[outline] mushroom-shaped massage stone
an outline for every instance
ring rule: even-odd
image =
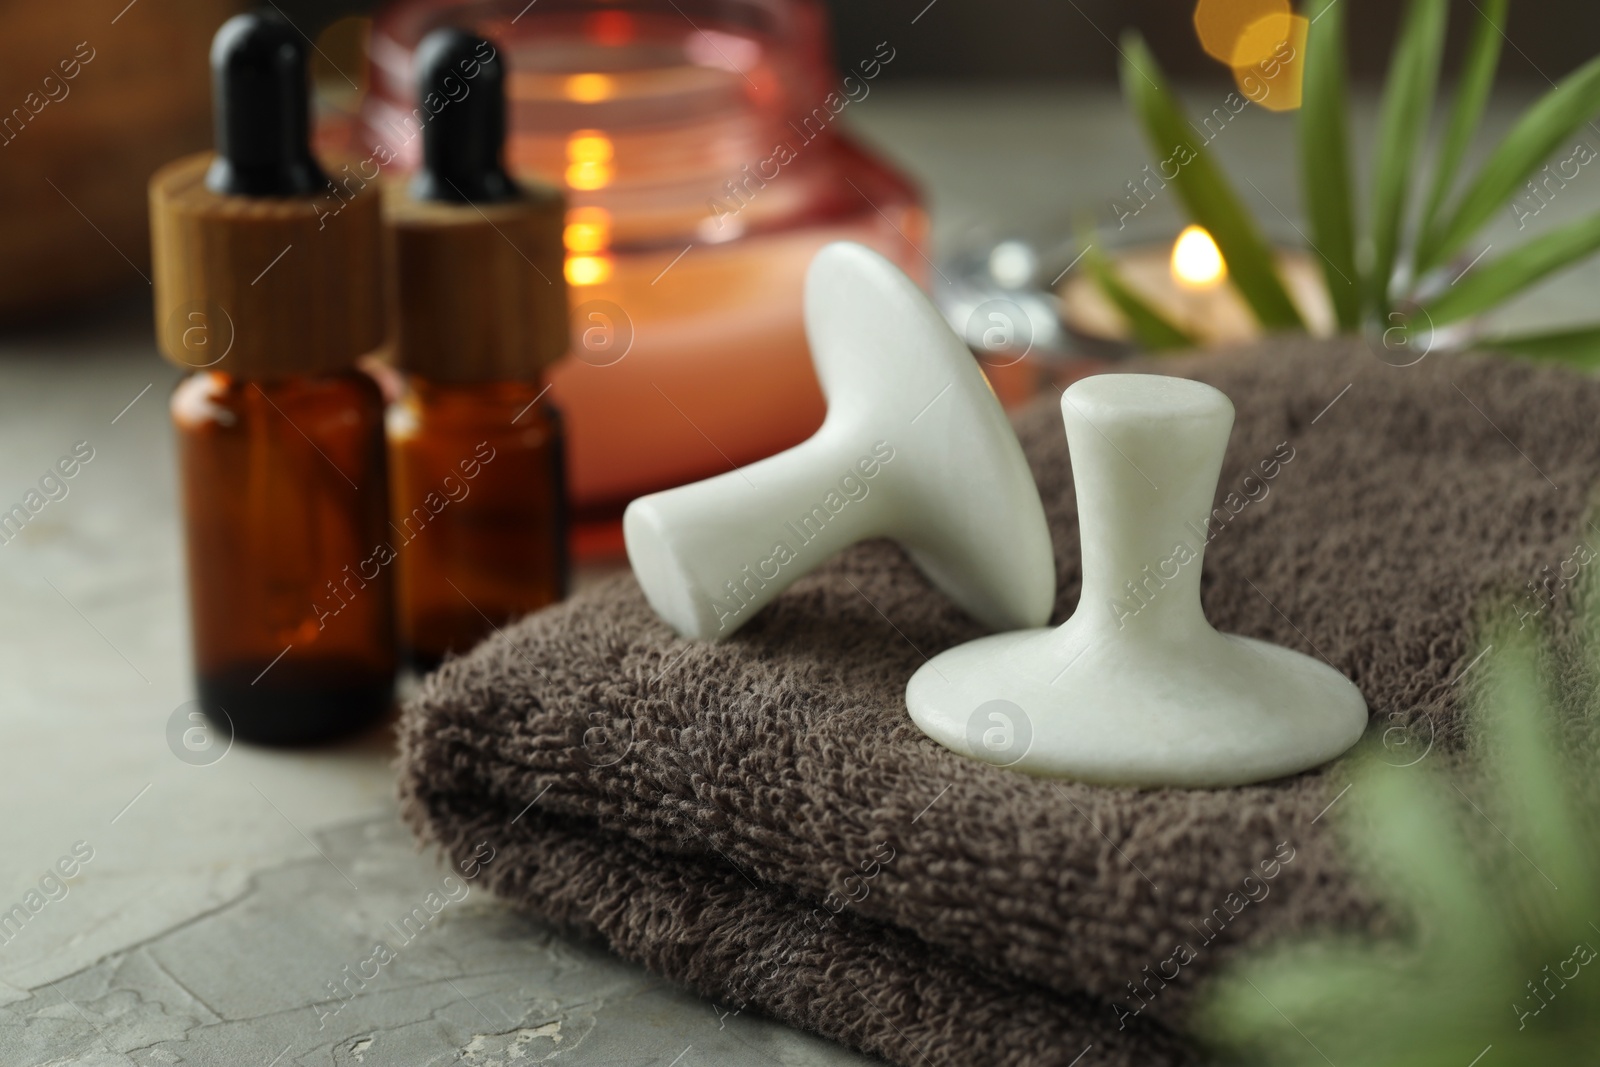
[[[1082,550],[1082,595],[1073,616],[1057,628],[995,635],[947,650],[921,667],[908,683],[906,698],[911,717],[932,738],[957,752],[1029,773],[1117,786],[1223,787],[1273,779],[1324,763],[1354,745],[1368,722],[1365,701],[1353,682],[1319,660],[1263,641],[1216,632],[1203,616],[1198,589],[1212,503],[1234,414],[1227,396],[1204,383],[1152,375],[1106,374],[1082,380],[1064,392],[1062,404],[1078,503]]]
[[[861,245],[840,242],[822,248],[808,267],[803,315],[812,356],[829,409],[815,436],[783,453],[694,484],[635,499],[625,511],[623,526],[629,560],[652,608],[684,638],[713,639],[728,637],[792,583],[856,541],[886,536],[900,543],[927,578],[974,618],[995,630],[1044,625],[1052,608],[1055,579],[1051,543],[1038,493],[1015,435],[971,354],[916,285],[888,260]]]

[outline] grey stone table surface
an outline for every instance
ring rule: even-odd
[[[198,767],[176,759],[166,737],[173,713],[191,698],[171,440],[164,403],[177,374],[156,358],[145,316],[126,308],[87,310],[31,332],[0,337],[0,511],[20,501],[48,467],[83,441],[93,453],[62,499],[52,501],[0,552],[0,1064],[505,1064],[553,1060],[578,1065],[713,1067],[724,1064],[839,1065],[868,1062],[832,1044],[750,1015],[734,1016],[588,944],[509,911],[417,851],[395,817],[393,748],[386,729],[332,749],[286,752],[235,746],[220,762]],[[937,243],[957,243],[973,224],[1019,234],[1116,197],[1149,159],[1113,93],[1081,90],[924,90],[883,86],[847,113],[855,128],[924,181],[935,213]],[[1287,120],[1246,112],[1221,155],[1262,212],[1298,216]],[[1592,313],[1593,268],[1583,268],[1521,302],[1509,318],[1526,323],[1564,321]],[[1595,210],[1600,179],[1585,173],[1551,205],[1541,224]],[[449,897],[426,924],[410,919],[431,892]],[[1510,241],[1517,229],[1508,210],[1485,241]],[[371,956],[377,939],[393,949],[372,978]],[[1358,145],[1369,142],[1370,106],[1356,120]],[[1484,123],[1504,130],[1512,110],[1501,104]],[[1176,204],[1158,201],[1150,210],[1176,225]]]

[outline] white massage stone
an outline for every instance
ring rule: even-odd
[[[888,537],[900,543],[928,579],[975,618],[995,630],[1044,625],[1053,604],[1055,580],[1051,541],[1038,494],[1018,441],[973,357],[917,286],[893,264],[864,246],[840,241],[820,250],[808,268],[804,296],[804,320],[815,367],[828,404],[826,420],[814,437],[784,453],[700,482],[636,499],[627,508],[622,525],[631,566],[653,609],[684,638],[719,639],[731,635],[785,588],[848,546],[867,538]]]
[[[1233,418],[1233,405],[1222,392],[1198,382],[1151,375],[1106,374],[1082,380],[1065,391],[1062,402],[1078,504],[1082,548],[1083,592],[1075,613],[1061,627],[985,637],[937,655],[912,676],[905,695],[912,719],[932,738],[959,753],[1028,773],[1110,785],[1220,787],[1268,780],[1318,766],[1354,745],[1368,723],[1365,701],[1353,683],[1322,661],[1262,641],[1218,633],[1203,618],[1199,592],[1207,525]]]

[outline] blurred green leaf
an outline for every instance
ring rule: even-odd
[[[1355,939],[1317,939],[1270,949],[1238,965],[1218,981],[1200,1019],[1203,1036],[1232,1050],[1247,1062],[1282,1067],[1300,1064],[1384,1064],[1441,1063],[1464,1067],[1486,1043],[1460,1021],[1463,1003],[1479,1013],[1503,1007],[1493,1002],[1497,985],[1482,985],[1480,976],[1507,968],[1513,956],[1498,902],[1484,887],[1460,827],[1463,802],[1428,766],[1398,767],[1384,764],[1373,749],[1358,761],[1341,816],[1363,859],[1362,869],[1401,912],[1421,921],[1414,937],[1373,944]]]
[[[1482,737],[1475,769],[1384,765],[1375,746],[1358,759],[1339,819],[1354,854],[1354,864],[1404,924],[1405,934],[1386,938],[1316,937],[1255,952],[1230,966],[1211,987],[1197,1016],[1199,1028],[1225,1062],[1277,1067],[1318,1067],[1330,1063],[1368,1067],[1466,1067],[1477,1062],[1536,1066],[1592,1063],[1600,1038],[1600,884],[1592,843],[1600,808],[1588,783],[1600,700],[1592,630],[1556,655],[1539,644],[1543,628],[1523,629],[1516,618],[1491,625],[1471,686],[1471,709],[1463,732]],[[1554,694],[1574,698],[1586,720],[1563,743]]]
[[[1123,37],[1121,73],[1122,90],[1143,127],[1152,149],[1164,160],[1183,147],[1191,156],[1171,180],[1194,222],[1210,231],[1228,266],[1231,281],[1267,330],[1305,330],[1305,324],[1277,274],[1271,250],[1215,162],[1210,157],[1166,83],[1159,66],[1137,33],[1130,32]]]
[[[1501,257],[1469,268],[1440,295],[1424,305],[1426,316],[1434,326],[1441,326],[1485,311],[1547,276],[1584,258],[1600,248],[1600,213],[1527,242]]]
[[[1600,369],[1600,325],[1533,334],[1492,336],[1479,339],[1476,343],[1479,348],[1535,360],[1563,363],[1581,369]]]
[[[1126,318],[1135,338],[1142,347],[1154,351],[1195,347],[1196,340],[1179,326],[1169,320],[1120,280],[1107,257],[1091,246],[1084,252],[1084,265],[1089,269],[1096,284]]]
[[[1446,27],[1447,7],[1445,0],[1410,0],[1391,60],[1381,108],[1374,175],[1370,233],[1373,257],[1368,282],[1371,303],[1381,321],[1389,312],[1389,289],[1400,245],[1404,237],[1407,200],[1411,192],[1412,171],[1419,146],[1424,142],[1432,109]]]
[[[1348,833],[1360,832],[1360,848],[1370,872],[1401,906],[1427,915],[1446,929],[1492,924],[1496,910],[1474,874],[1471,855],[1465,849],[1457,818],[1457,803],[1427,763],[1411,767],[1394,767],[1383,761],[1376,750],[1366,754],[1353,777],[1346,816]],[[1458,943],[1450,942],[1444,948],[1453,952]]]
[[[1417,248],[1417,272],[1421,274],[1438,267],[1462,248],[1469,238],[1497,211],[1510,200],[1521,185],[1579,127],[1600,110],[1600,56],[1568,76],[1529,109],[1496,148],[1461,197],[1451,217],[1439,227],[1437,236]]]
[[[1464,156],[1480,123],[1493,85],[1501,51],[1509,0],[1484,0],[1481,7],[1474,1],[1473,8],[1477,17],[1455,93],[1450,119],[1435,160],[1432,188],[1418,227],[1420,247],[1436,242],[1438,215],[1453,187]]]
[[[1573,849],[1572,844],[1586,839],[1586,828],[1580,823],[1549,729],[1554,720],[1549,692],[1540,674],[1536,630],[1504,623],[1497,629],[1491,646],[1499,657],[1500,683],[1480,711],[1486,745],[1494,754],[1499,775],[1498,808],[1510,814],[1503,831],[1518,843],[1518,854],[1539,877],[1528,884],[1548,908],[1565,911],[1564,924],[1581,926],[1594,916],[1589,911],[1600,899],[1600,887],[1587,849]]]
[[[1340,329],[1351,333],[1360,327],[1363,294],[1355,254],[1354,200],[1348,154],[1348,96],[1345,67],[1346,38],[1342,0],[1314,0],[1306,46],[1299,131],[1302,186],[1315,249],[1321,258],[1325,281]]]

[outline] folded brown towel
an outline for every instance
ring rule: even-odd
[[[485,840],[498,851],[484,875],[512,903],[603,937],[614,949],[732,1009],[750,1007],[908,1067],[1072,1064],[1154,1065],[1189,1061],[1181,1035],[1196,984],[1244,947],[1310,928],[1374,929],[1383,917],[1342,858],[1325,811],[1340,799],[1339,767],[1267,785],[1218,791],[1132,791],[1037,780],[961,758],[923,737],[904,712],[903,685],[927,656],[980,635],[980,628],[931,588],[893,544],[861,545],[798,584],[726,644],[688,644],[653,616],[632,578],[620,578],[519,624],[431,676],[403,718],[401,786],[407,819],[460,862]],[[1456,760],[1463,746],[1457,677],[1472,664],[1474,626],[1486,594],[1512,595],[1530,616],[1565,612],[1558,574],[1581,540],[1600,545],[1583,517],[1600,461],[1600,382],[1498,360],[1431,356],[1414,367],[1391,367],[1359,343],[1276,339],[1254,350],[1159,365],[1221,387],[1238,409],[1204,566],[1203,601],[1214,626],[1322,656],[1362,687],[1391,762]],[[1080,579],[1075,504],[1059,409],[1045,399],[1016,422],[1052,524],[1060,584],[1055,621],[1075,608]]]

